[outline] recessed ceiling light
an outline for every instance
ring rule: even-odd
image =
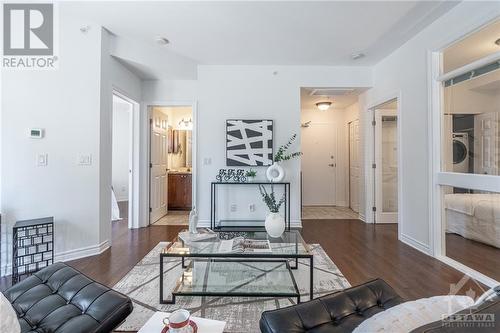
[[[157,43],[157,44],[162,45],[166,45],[170,43],[168,39],[163,37],[156,37],[155,40]]]
[[[330,107],[332,103],[333,102],[328,101],[324,101],[322,102],[318,102],[315,104],[319,110],[324,111],[328,110]]]
[[[351,59],[356,60],[360,59],[361,58],[365,57],[365,54],[360,52],[359,53],[355,53],[351,54]]]
[[[500,38],[498,38],[495,42],[496,45],[500,46]]]

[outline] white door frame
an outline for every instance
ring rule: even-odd
[[[383,198],[383,191],[382,186],[384,174],[383,173],[383,157],[382,146],[383,142],[382,137],[382,125],[383,117],[388,115],[396,117],[396,131],[399,127],[397,110],[392,110],[380,108],[374,108],[374,118],[376,123],[375,127],[374,148],[374,163],[376,164],[375,173],[375,191],[374,193],[375,197],[374,204],[377,208],[375,215],[375,223],[397,223],[397,214],[391,213],[383,212],[383,205],[381,201]],[[397,149],[399,149],[399,143],[396,142]],[[375,131],[378,127],[380,131]],[[377,111],[380,113],[377,116]],[[398,196],[398,203],[400,199]]]
[[[429,67],[428,83],[429,89],[429,110],[428,117],[430,125],[429,152],[429,168],[430,172],[429,183],[429,229],[432,234],[430,238],[430,248],[434,257],[480,282],[490,287],[497,286],[499,282],[447,256],[445,246],[445,237],[444,212],[442,208],[442,186],[449,186],[488,191],[493,192],[500,192],[500,177],[496,175],[467,174],[450,172],[442,172],[441,167],[442,154],[441,150],[442,140],[441,130],[443,122],[442,119],[442,111],[444,99],[444,89],[440,80],[443,68],[442,51],[452,42],[450,41],[442,46],[438,51],[428,51]]]
[[[401,91],[396,91],[386,95],[382,98],[369,105],[366,109],[366,117],[365,125],[366,129],[365,134],[365,142],[369,142],[368,138],[374,138],[375,132],[375,128],[372,124],[373,117],[375,110],[380,106],[392,100],[397,100],[397,113],[398,119],[397,136],[398,146],[397,150],[398,170],[398,218],[398,240],[402,238],[404,226],[404,222],[402,219],[404,209],[403,200],[403,184],[402,151],[403,141],[402,130],[404,122],[404,116],[402,112],[403,108],[403,100]],[[374,144],[365,144],[365,175],[366,183],[365,188],[367,189],[365,199],[366,223],[375,223],[375,213],[372,209],[375,201],[375,172],[372,166],[375,154]]]
[[[149,123],[151,107],[159,106],[164,107],[191,107],[193,119],[192,140],[192,208],[197,207],[197,200],[198,196],[197,189],[197,179],[198,167],[197,163],[198,147],[198,120],[197,101],[178,101],[160,100],[158,101],[148,101],[141,103],[141,126],[143,135],[141,135],[141,157],[143,158],[141,163],[142,171],[140,176],[142,181],[142,185],[140,190],[141,196],[140,205],[141,223],[136,227],[147,227],[150,223],[149,215],[150,199],[150,170],[149,166],[150,160],[150,136]]]
[[[139,151],[139,145],[140,137],[139,133],[140,105],[137,101],[129,97],[117,87],[113,86],[112,90],[112,94],[121,98],[132,104],[132,110],[129,121],[130,126],[129,151],[129,183],[128,206],[128,228],[133,228],[138,223],[139,217],[138,213],[139,201],[139,160],[140,156]]]

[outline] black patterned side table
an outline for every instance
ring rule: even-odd
[[[51,265],[54,261],[54,234],[53,217],[44,218],[20,221],[16,222],[13,228],[13,248],[12,271],[12,284],[19,282],[24,276],[30,275],[44,267]]]

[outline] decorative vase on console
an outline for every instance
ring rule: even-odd
[[[282,161],[286,161],[302,155],[302,152],[295,152],[287,154],[288,149],[289,149],[295,140],[297,135],[295,133],[285,145],[279,146],[278,150],[273,159],[274,163],[267,169],[266,174],[267,177],[270,182],[281,182],[285,176],[285,172],[283,168],[279,163]]]
[[[270,237],[277,238],[281,236],[285,230],[285,221],[279,212],[281,206],[285,201],[285,194],[277,201],[273,185],[271,185],[271,191],[269,194],[266,189],[263,185],[259,185],[259,189],[264,202],[266,204],[270,211],[265,220],[265,227],[266,231]]]

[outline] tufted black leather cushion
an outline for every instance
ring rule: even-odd
[[[263,333],[276,333],[280,332],[295,333],[303,332],[318,333],[326,332],[330,333],[343,332],[351,332],[363,321],[377,313],[404,302],[387,283],[380,279],[376,279],[361,285],[318,298],[308,302],[285,308],[263,312],[260,322],[260,328]]]
[[[5,291],[4,294],[11,303],[17,313],[22,332],[43,333],[73,333],[110,332],[117,326],[132,312],[133,306],[129,298],[92,280],[73,268],[63,263],[56,263],[41,270]]]

